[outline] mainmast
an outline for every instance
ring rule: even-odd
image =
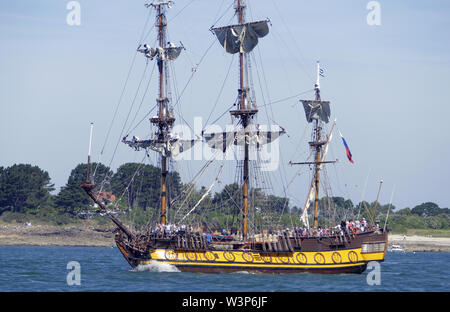
[[[240,120],[245,132],[251,120],[258,111],[256,108],[250,108],[246,106],[248,92],[249,88],[244,83],[245,80],[244,73],[244,52],[240,51],[239,54],[239,61],[240,87],[238,91],[239,103],[238,109],[230,112],[232,116],[237,116]],[[247,132],[245,134],[244,147],[243,180],[243,188],[242,229],[243,239],[246,240],[248,233],[248,200],[249,178],[249,145]],[[236,11],[239,24],[243,24],[245,21],[244,9],[245,10],[244,0],[237,0]]]
[[[284,133],[284,130],[278,131],[261,131],[250,127],[252,120],[258,111],[255,101],[251,98],[249,90],[247,73],[248,73],[246,61],[249,53],[254,49],[258,43],[258,38],[262,38],[269,33],[268,20],[253,22],[245,22],[245,0],[236,0],[235,12],[238,18],[238,24],[215,28],[211,28],[220,43],[229,54],[239,54],[239,85],[237,102],[235,103],[236,109],[231,111],[231,115],[237,118],[242,127],[242,131],[227,132],[222,134],[208,134],[205,138],[209,145],[213,148],[220,148],[224,153],[227,147],[221,144],[221,142],[242,146],[244,151],[243,166],[242,219],[242,229],[243,239],[246,240],[248,235],[248,203],[249,181],[249,149],[250,145],[262,144],[266,144],[276,139],[279,135]]]

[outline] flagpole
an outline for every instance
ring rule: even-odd
[[[394,194],[395,190],[395,185],[394,185],[391,195],[389,206],[385,222],[383,229],[383,233],[385,231],[386,227],[389,214],[391,207]]]
[[[320,63],[319,59],[316,63],[316,67],[317,71],[316,75],[317,75],[315,88],[318,90],[320,90]]]

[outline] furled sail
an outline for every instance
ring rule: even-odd
[[[330,119],[330,102],[328,101],[306,100],[300,100],[303,104],[306,116],[308,123],[310,123],[314,120],[321,120],[326,123],[328,123]]]
[[[138,47],[137,51],[143,53],[148,59],[153,60],[156,56],[157,60],[161,61],[174,60],[180,55],[181,51],[181,50],[185,48],[183,46],[177,47],[173,44],[174,43],[169,42],[169,46],[166,48],[159,47],[152,48],[146,44],[141,48],[141,46]]]
[[[189,140],[184,140],[177,137],[170,137],[166,142],[156,139],[143,140],[139,140],[137,137],[133,136],[132,140],[126,140],[126,136],[123,140],[124,143],[138,150],[141,148],[149,148],[160,153],[164,156],[169,157],[175,157],[180,154],[190,149],[194,145],[196,141],[195,139]]]
[[[309,228],[308,211],[308,209],[315,196],[315,187],[314,178],[311,183],[309,192],[304,206],[303,209],[300,219],[307,228]],[[331,142],[332,138],[333,131],[336,123],[336,120],[334,120],[326,142],[324,146],[320,161],[324,161],[326,155],[328,150],[329,143]],[[318,166],[320,170],[321,169],[323,165],[322,163]]]
[[[258,38],[261,38],[267,35],[269,31],[268,22],[267,20],[265,21],[261,21],[249,23],[228,26],[216,28],[212,28],[221,45],[223,46],[228,53],[234,54],[239,52],[243,53],[252,51],[254,47],[258,44]]]
[[[311,184],[310,189],[308,194],[307,199],[304,206],[300,219],[305,227],[308,228],[309,228],[308,209],[311,203],[314,199],[315,195],[315,191],[314,180]]]
[[[272,131],[259,130],[258,128],[254,129],[249,129],[249,126],[246,130],[242,129],[235,131],[229,131],[214,133],[203,133],[203,136],[209,147],[216,149],[221,149],[224,153],[229,145],[233,145],[240,146],[244,146],[246,139],[249,145],[249,146],[258,148],[262,145],[268,144],[276,140],[277,138],[285,133],[285,130],[281,128],[280,130]]]

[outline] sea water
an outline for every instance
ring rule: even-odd
[[[0,246],[0,292],[65,292],[76,291],[89,292],[93,291],[106,292],[242,292],[362,292],[390,291],[399,292],[450,292],[450,253],[424,252],[387,253],[385,261],[380,265],[378,275],[379,279],[378,283],[370,283],[371,269],[361,274],[344,274],[328,275],[304,273],[298,274],[252,274],[245,272],[222,274],[202,274],[181,272],[172,265],[153,263],[132,269],[117,248],[99,247],[49,247],[27,246]]]

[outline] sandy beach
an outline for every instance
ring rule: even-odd
[[[114,234],[112,233],[113,227],[104,227],[89,225],[71,225],[63,226],[41,225],[22,225],[0,224],[0,245],[25,245],[48,246],[106,246],[110,247],[114,245]]]
[[[25,224],[17,225],[2,223],[0,226],[0,245],[25,245],[48,246],[105,246],[110,247],[114,245],[114,235],[111,231],[115,228],[111,226],[102,226],[87,224],[59,226],[45,225],[27,225]],[[406,236],[394,234],[390,234],[388,243],[389,249],[393,244],[400,245],[405,251],[414,252],[430,251],[445,252],[450,252],[450,238],[409,235]]]
[[[429,251],[446,252],[450,252],[450,238],[446,237],[440,237],[420,236],[412,235],[408,236],[392,234],[390,234],[388,238],[388,243],[389,247],[394,244],[395,245],[399,245],[406,251],[414,252]]]

